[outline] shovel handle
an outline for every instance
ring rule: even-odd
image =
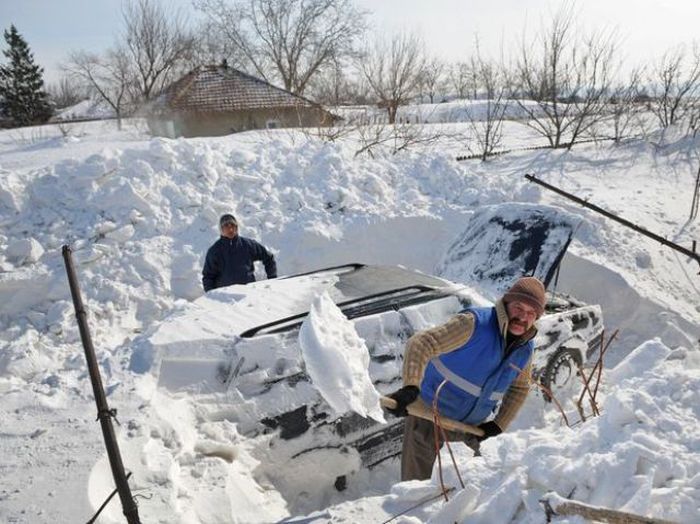
[[[471,425],[463,423],[447,417],[441,416],[440,421],[441,426],[446,430],[483,437],[484,433],[481,428]],[[407,406],[407,412],[411,415],[426,420],[433,421],[433,415],[431,410],[420,398]],[[380,405],[385,408],[390,409],[396,409],[397,403],[393,398],[382,396],[380,400]]]

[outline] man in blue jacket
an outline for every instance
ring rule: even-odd
[[[202,281],[205,292],[218,288],[235,284],[246,284],[255,281],[254,266],[254,261],[262,261],[268,278],[277,278],[277,272],[276,263],[274,257],[268,250],[255,240],[239,236],[237,222],[234,216],[230,214],[224,214],[220,219],[220,227],[221,237],[208,249],[202,274]]]
[[[479,438],[447,432],[448,440],[462,440],[476,452],[482,439],[495,436],[506,430],[522,406],[529,391],[532,356],[536,332],[535,321],[543,314],[546,302],[544,285],[535,277],[521,277],[493,307],[468,308],[444,324],[418,333],[409,339],[404,357],[403,368],[404,387],[390,395],[397,403],[396,409],[390,411],[399,416],[407,416],[406,407],[420,396],[428,406],[436,405],[441,415],[472,425],[476,425],[484,431],[484,436]],[[402,454],[402,480],[430,478],[436,454],[436,437],[433,423],[413,416],[408,416],[405,427]],[[438,445],[442,446],[442,437],[438,435]]]

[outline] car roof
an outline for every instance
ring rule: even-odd
[[[334,302],[348,318],[355,318],[428,301],[447,296],[450,283],[442,279],[397,266],[367,265],[355,263],[320,269],[310,272],[284,277],[284,280],[313,276],[322,277],[334,277],[333,285],[326,289],[329,295]],[[261,334],[277,333],[294,329],[300,325],[308,314],[308,309],[298,313],[247,329],[240,336],[247,338]]]
[[[449,281],[397,266],[378,266],[358,264],[348,264],[343,266],[317,269],[310,272],[254,282],[246,285],[234,285],[213,290],[191,302],[183,305],[152,329],[148,337],[149,346],[167,351],[171,355],[190,352],[193,344],[215,347],[230,345],[230,340],[252,330],[260,334],[271,332],[274,328],[261,329],[274,323],[276,328],[281,328],[284,323],[293,324],[306,317],[315,298],[326,292],[347,316],[363,316],[382,308],[393,308],[399,302],[404,304],[437,296],[453,286]]]
[[[284,278],[295,278],[300,276],[329,274],[337,277],[336,283],[329,289],[329,293],[336,304],[349,300],[362,298],[378,294],[409,287],[420,286],[432,288],[439,288],[444,287],[448,284],[445,280],[398,266],[368,265],[356,263],[336,267],[319,269],[314,271]]]

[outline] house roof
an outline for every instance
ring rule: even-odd
[[[222,65],[220,66],[203,66],[192,71],[165,89],[154,103],[152,109],[158,110],[171,109],[201,112],[214,112],[277,108],[320,107],[311,101],[233,68]]]

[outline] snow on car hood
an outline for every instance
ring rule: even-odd
[[[536,276],[548,285],[571,240],[575,228],[581,218],[554,207],[517,203],[508,203],[499,205],[481,207],[474,213],[464,231],[448,249],[435,271],[438,276],[460,283],[477,283],[489,298],[494,299],[501,295],[518,277],[525,275]]]
[[[359,264],[349,264],[303,275],[256,282],[246,285],[235,285],[214,290],[194,301],[186,304],[135,342],[130,364],[131,370],[140,373],[149,372],[159,357],[185,358],[218,359],[241,337],[252,329],[292,317],[303,318],[316,297],[325,292],[338,304],[360,303],[376,294],[398,292],[402,289],[439,289],[482,304],[485,300],[470,288],[458,289],[451,282],[394,266],[366,266]]]
[[[155,326],[153,330],[137,341],[132,354],[130,365],[131,370],[140,373],[148,372],[159,354],[166,352],[171,356],[196,354],[201,358],[220,355],[221,349],[229,345],[245,330],[275,319],[284,318],[307,311],[314,298],[337,282],[337,277],[329,273],[321,273],[288,280],[260,281],[245,285],[235,285],[215,290],[190,303],[184,304],[182,308]]]

